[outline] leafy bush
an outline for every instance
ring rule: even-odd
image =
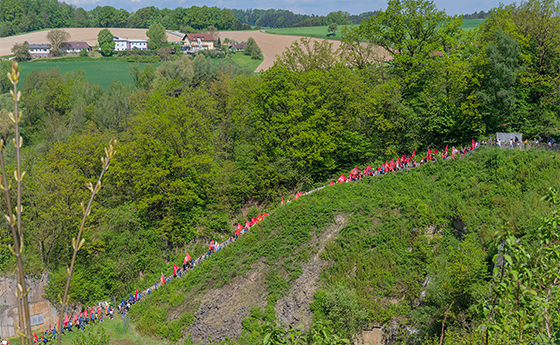
[[[366,313],[359,305],[357,299],[356,291],[349,289],[342,285],[335,285],[328,290],[321,304],[321,308],[326,318],[334,324],[335,328],[341,331],[346,337],[351,338],[358,333],[361,328],[365,323],[367,318]]]

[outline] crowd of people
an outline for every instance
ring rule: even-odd
[[[213,254],[221,250],[237,240],[242,235],[249,231],[251,227],[256,226],[259,222],[264,220],[269,214],[262,212],[264,213],[258,215],[256,219],[254,216],[251,220],[247,220],[245,226],[243,226],[239,223],[233,235],[227,239],[220,243],[218,240],[211,240],[208,246],[208,250],[201,256],[195,259],[191,258],[190,254],[187,251],[185,258],[184,258],[182,267],[178,267],[175,263],[174,265],[172,275],[166,276],[161,272],[160,282],[157,282],[143,293],[149,295],[151,294],[160,287],[167,284],[171,279],[178,279],[193,270],[207,259]],[[137,297],[131,301],[133,305],[142,298],[142,294],[140,294],[135,290]]]
[[[160,287],[173,279],[179,279],[201,264],[215,253],[228,246],[268,216],[265,212],[249,220],[242,226],[239,222],[233,235],[221,243],[212,239],[208,246],[208,250],[198,258],[194,259],[187,252],[181,268],[174,264],[172,275],[166,277],[162,272],[160,280],[142,293],[137,290],[126,299],[122,299],[116,310],[121,314],[126,314],[132,306],[142,300],[143,296],[151,294]],[[450,153],[447,147],[442,151],[428,149],[426,155],[418,156],[414,150],[411,155],[406,155],[387,161],[376,168],[372,168],[370,164],[362,170],[356,167],[349,172],[348,176],[341,174],[336,183],[342,183],[358,181],[367,176],[375,176],[382,175],[392,172],[421,166],[427,162],[451,158],[471,152],[481,145],[480,141],[476,142],[472,140],[471,145],[460,148],[452,147]],[[87,308],[75,314],[73,319],[67,315],[64,320],[62,334],[73,332],[73,327],[83,331],[87,325],[103,322],[103,316],[114,318],[114,309],[106,303],[104,307],[90,308],[89,313]],[[42,343],[46,344],[55,339],[57,335],[57,329],[50,326],[44,333],[41,341],[34,333],[35,344]],[[305,193],[297,192],[293,197],[292,201],[326,187],[321,187]],[[282,197],[281,206],[290,203],[290,198],[285,202]],[[331,180],[329,185],[334,185],[335,181]],[[2,345],[9,344],[3,341]]]
[[[335,181],[338,183],[359,181],[366,176],[374,176],[381,175],[400,170],[413,168],[434,160],[451,158],[471,152],[481,145],[480,141],[476,142],[473,139],[470,146],[459,148],[452,147],[450,153],[447,145],[444,151],[441,151],[428,149],[426,156],[419,157],[414,150],[410,156],[405,155],[382,164],[376,168],[372,168],[370,164],[362,170],[356,167],[348,173],[348,177],[343,174]],[[156,290],[160,287],[172,279],[178,279],[188,273],[210,257],[214,253],[224,248],[238,239],[242,235],[248,232],[250,229],[268,216],[267,213],[259,214],[257,218],[253,217],[251,220],[247,220],[245,226],[238,224],[234,234],[226,240],[221,243],[215,240],[211,240],[207,251],[197,259],[192,259],[188,252],[184,258],[182,268],[174,265],[172,276],[166,276],[162,273],[159,281],[145,291],[144,294],[150,295]],[[135,290],[135,299],[131,294],[125,309],[122,301],[121,306],[126,311],[135,303],[141,299],[142,295]],[[297,192],[292,199],[295,200],[325,187],[321,187],[305,193]],[[282,197],[281,206],[290,203],[290,198],[285,202]],[[336,184],[332,179],[330,185]]]
[[[83,331],[86,326],[104,322],[104,315],[112,319],[114,316],[114,312],[111,306],[103,307],[99,306],[97,307],[86,307],[81,311],[75,313],[73,319],[72,316],[66,315],[64,319],[61,331],[61,336],[77,330]],[[34,337],[34,344],[47,344],[55,341],[58,335],[57,326],[59,323],[58,321],[53,328],[51,324],[43,333],[38,336],[35,332],[33,335]],[[2,345],[10,343],[6,341],[2,343]]]

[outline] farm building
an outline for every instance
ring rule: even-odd
[[[84,42],[68,42],[66,45],[66,52],[69,53],[78,53],[83,49],[87,50],[89,52],[93,51],[91,47],[88,43]]]
[[[29,52],[31,56],[31,58],[44,58],[49,56],[50,52],[50,45],[46,44],[30,44],[28,45],[29,49]]]
[[[186,51],[187,53],[191,53],[196,52],[202,50],[214,50],[214,40],[212,36],[208,34],[185,34],[182,40],[184,43],[182,49]]]
[[[239,51],[244,51],[246,48],[247,44],[234,44],[230,46],[229,50],[232,51],[236,52]]]
[[[118,51],[131,50],[135,48],[139,50],[148,50],[147,40],[139,39],[131,39],[116,37],[115,36],[113,40],[115,43],[115,51]]]

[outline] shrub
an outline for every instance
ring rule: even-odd
[[[349,289],[342,285],[335,285],[329,289],[325,296],[321,306],[325,315],[335,326],[335,328],[341,330],[348,338],[352,338],[361,328],[364,324],[366,320],[366,313],[358,304],[356,291],[352,289]]]
[[[105,333],[104,328],[99,326],[95,327],[88,327],[82,332],[78,332],[77,338],[72,341],[72,345],[106,345],[110,343],[111,336]]]

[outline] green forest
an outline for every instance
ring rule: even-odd
[[[241,10],[203,6],[192,6],[188,8],[160,9],[153,6],[141,8],[134,12],[130,12],[124,9],[117,9],[111,6],[98,6],[91,10],[87,11],[82,8],[56,0],[31,0],[27,1],[13,0],[0,0],[0,37],[4,37],[29,32],[50,28],[85,28],[89,27],[118,28],[148,28],[155,23],[159,23],[169,30],[178,30],[184,33],[191,33],[204,30],[211,26],[218,30],[249,30],[254,27],[320,26],[335,23],[340,25],[349,24],[359,24],[361,20],[370,16],[374,13],[369,12],[358,15],[351,15],[347,12],[340,11],[332,12],[325,16],[306,15],[296,14],[288,10],[261,10],[257,9]]]
[[[204,252],[207,241],[230,237],[236,224],[265,211],[272,216],[243,240],[225,249],[201,268],[133,311],[133,319],[141,332],[175,341],[192,321],[193,310],[181,308],[182,316],[173,322],[166,316],[183,301],[177,297],[223,285],[261,259],[268,265],[269,308],[251,311],[239,343],[259,344],[267,334],[276,334],[274,304],[299,275],[312,250],[305,244],[342,213],[349,222],[321,256],[332,264],[320,277],[325,289],[317,292],[313,312],[315,322],[332,321],[348,339],[363,325],[396,322],[419,332],[398,336],[401,343],[438,343],[445,317],[446,344],[507,343],[560,338],[554,301],[558,302],[557,271],[558,243],[555,207],[559,197],[547,187],[558,187],[559,157],[551,152],[509,152],[487,148],[462,159],[428,165],[414,171],[333,187],[278,211],[279,199],[323,185],[356,166],[378,165],[397,156],[487,139],[497,132],[522,132],[525,138],[560,138],[560,21],[558,2],[535,0],[494,8],[477,29],[462,30],[462,18],[449,16],[428,0],[389,0],[386,9],[342,31],[342,49],[336,51],[328,41],[316,42],[303,38],[285,50],[272,68],[260,74],[249,73],[230,63],[215,63],[207,55],[187,56],[160,64],[132,65],[129,72],[134,84],[114,82],[107,88],[87,82],[83,71],[34,70],[17,86],[21,93],[21,165],[26,174],[22,184],[23,258],[28,275],[51,272],[47,295],[54,304],[63,292],[72,253],[72,239],[77,236],[83,213],[80,204],[90,197],[85,184],[96,182],[103,165],[100,158],[112,137],[119,142],[84,228],[85,243],[77,256],[69,300],[90,305],[148,287],[183,258],[187,249],[194,257]],[[10,80],[11,62],[2,61],[0,79],[0,138],[6,142],[3,152],[10,177],[16,163],[16,150],[11,143],[15,130],[8,113],[15,111]],[[13,273],[17,263],[8,246],[13,242],[10,230],[0,232],[0,273]],[[357,315],[342,327],[331,303],[341,297]],[[506,247],[502,265],[494,273],[493,257]],[[457,233],[451,224],[459,219],[468,231]],[[5,20],[8,0],[2,0],[0,20]],[[431,239],[424,230],[433,226],[439,231]],[[496,286],[493,276],[506,277]],[[416,301],[423,290],[427,295],[422,302]],[[423,286],[428,275],[434,283]],[[161,320],[158,326],[145,320]],[[511,316],[513,304],[519,312]]]

